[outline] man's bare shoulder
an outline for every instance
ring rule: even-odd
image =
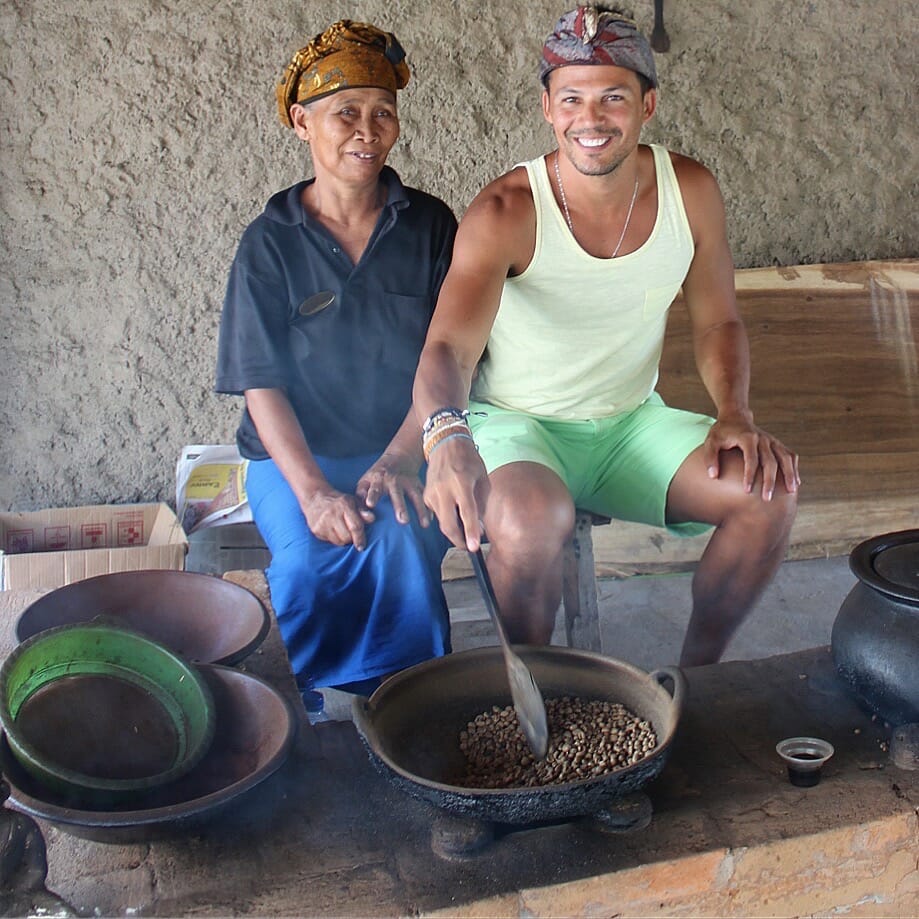
[[[703,240],[721,239],[726,232],[724,202],[717,180],[710,170],[698,161],[680,154],[670,153],[687,217],[697,248]]]
[[[525,167],[519,166],[489,183],[476,197],[470,205],[463,219],[471,218],[477,221],[493,222],[502,225],[535,215],[532,193]]]
[[[700,162],[684,155],[670,151],[669,153],[681,190],[683,194],[692,193],[702,195],[714,193],[718,193],[718,183],[711,171]]]
[[[491,182],[473,200],[460,222],[457,247],[461,253],[467,246],[480,253],[487,251],[489,260],[501,263],[510,274],[517,273],[530,262],[535,244],[536,222],[535,207],[526,169],[518,167]]]

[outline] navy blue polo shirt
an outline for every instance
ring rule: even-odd
[[[232,266],[220,323],[216,380],[216,391],[236,395],[253,388],[281,388],[287,393],[312,453],[330,457],[358,456],[382,451],[398,430],[410,406],[414,374],[441,283],[448,269],[457,222],[445,202],[403,185],[395,171],[386,166],[380,176],[388,191],[388,199],[360,262],[355,265],[327,229],[309,216],[301,204],[305,181],[272,196],[263,213],[245,229]],[[268,457],[246,409],[236,435],[241,454],[251,460]]]

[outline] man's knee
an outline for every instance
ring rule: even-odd
[[[771,500],[760,502],[765,505],[769,521],[778,538],[785,538],[789,535],[797,513],[797,493],[787,492],[784,486],[777,486]]]
[[[499,475],[506,467],[491,476],[492,487],[489,496],[486,515],[486,529],[489,540],[502,550],[525,549],[534,556],[540,556],[543,551],[556,552],[570,537],[573,531],[575,519],[574,503],[566,487],[550,469],[520,470]]]
[[[788,492],[780,471],[770,500],[763,499],[762,469],[757,475],[749,491],[745,490],[743,483],[744,467],[743,457],[738,449],[722,452],[720,473],[717,480],[711,481],[694,456],[679,473],[680,501],[693,506],[699,512],[699,521],[721,526],[734,522],[742,523],[744,527],[753,531],[774,534],[777,538],[789,532],[796,516],[797,506],[797,492]],[[684,509],[675,519],[693,519]]]
[[[736,525],[737,529],[741,529],[751,541],[751,549],[756,539],[765,547],[764,552],[785,543],[789,536],[797,513],[797,495],[786,491],[784,487],[777,484],[771,500],[764,500],[760,491],[754,486],[753,490],[730,502],[724,515],[721,526]]]

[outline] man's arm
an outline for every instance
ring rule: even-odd
[[[451,265],[443,284],[416,374],[414,386],[414,407],[419,425],[443,407],[466,409],[475,368],[486,346],[499,305],[503,283],[508,274],[529,262],[535,238],[535,215],[526,179],[520,169],[493,182],[474,200],[459,225]],[[476,550],[483,534],[481,523],[488,486],[486,472],[471,440],[456,437],[438,444],[430,456],[424,500],[437,516],[443,532],[458,546]]]
[[[719,453],[737,447],[744,455],[744,488],[751,490],[757,471],[763,470],[762,496],[765,501],[771,499],[777,477],[781,472],[787,491],[796,492],[799,481],[796,456],[779,441],[755,425],[749,403],[750,364],[748,338],[736,304],[733,261],[727,239],[724,203],[716,181],[709,171],[698,163],[685,157],[675,156],[674,162],[695,245],[695,254],[683,286],[684,298],[691,320],[695,358],[700,376],[716,407],[716,421],[705,443],[705,462],[713,479],[720,475]]]

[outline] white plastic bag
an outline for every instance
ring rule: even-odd
[[[208,527],[252,521],[252,516],[245,489],[245,478],[248,461],[240,455],[235,445],[188,445],[182,451],[176,468],[176,514],[186,534]]]

